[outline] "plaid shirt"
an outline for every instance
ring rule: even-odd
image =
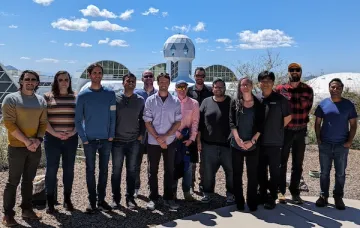
[[[288,99],[291,110],[292,119],[290,123],[285,127],[288,129],[301,129],[306,127],[309,120],[309,113],[312,107],[313,103],[313,89],[308,85],[304,83],[300,82],[299,87],[293,88],[289,83],[285,83],[276,87],[276,92],[281,94]]]

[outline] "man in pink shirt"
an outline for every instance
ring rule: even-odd
[[[195,142],[198,131],[199,119],[200,118],[199,105],[196,100],[191,98],[186,95],[188,85],[185,80],[181,80],[176,83],[176,91],[179,99],[181,103],[181,111],[182,117],[180,126],[176,133],[177,140],[182,140],[185,145],[187,149],[184,160],[187,160],[191,164],[186,165],[184,170],[183,177],[182,188],[185,201],[194,201],[194,199],[190,192],[192,181],[192,159],[193,155],[197,152],[196,148],[192,146]],[[185,128],[189,128],[189,138],[184,140],[182,132]],[[176,192],[178,181],[175,181],[174,186],[174,192]]]

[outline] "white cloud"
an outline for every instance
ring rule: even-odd
[[[168,12],[162,12],[162,16],[165,17],[167,17],[169,15]]]
[[[184,33],[187,32],[189,32],[191,27],[190,25],[186,26],[187,25],[184,25],[180,26],[173,26],[172,29],[174,31],[180,31]]]
[[[293,38],[287,35],[282,31],[281,30],[263,29],[265,30],[260,30],[256,33],[253,32],[249,30],[241,31],[243,32],[238,33],[241,44],[238,47],[242,49],[261,49],[281,47],[289,47],[293,45],[295,43]]]
[[[216,50],[210,49],[206,49],[206,51],[213,52]]]
[[[153,51],[151,52],[154,54],[158,53],[159,52]]]
[[[80,44],[77,44],[77,46],[85,48],[93,47],[92,46],[91,44],[84,43],[84,42]]]
[[[107,10],[106,9],[100,10],[97,6],[93,5],[88,5],[86,9],[81,9],[80,11],[84,16],[99,17],[111,18],[115,18],[117,17],[114,13]]]
[[[208,41],[208,39],[196,38],[195,41],[197,43],[207,43]]]
[[[63,60],[66,62],[70,64],[74,64],[77,63],[77,60]]]
[[[0,46],[5,46],[5,44],[1,43],[0,42]]]
[[[50,43],[57,43],[57,41],[53,40],[51,40]]]
[[[221,39],[216,39],[216,42],[227,44],[231,43],[232,41],[230,39],[226,38],[219,38]]]
[[[126,10],[125,12],[121,13],[122,14],[118,17],[123,20],[127,20],[131,18],[131,16],[134,12],[134,10],[132,9],[130,10]]]
[[[226,48],[225,51],[236,51],[236,49],[230,48]]]
[[[221,49],[221,47],[219,46],[215,47],[218,49]]]
[[[132,32],[136,30],[132,29],[131,29],[127,27],[123,27],[116,24],[113,24],[111,23],[107,20],[103,21],[92,21],[90,24],[94,29],[108,31],[117,31],[128,32]]]
[[[20,57],[21,60],[30,60],[30,58],[28,57]]]
[[[64,46],[68,46],[69,47],[73,46],[73,43],[64,43]]]
[[[41,62],[54,63],[58,63],[59,61],[59,60],[51,58],[42,58],[44,59],[36,60],[36,62]]]
[[[15,16],[15,14],[8,13],[3,11],[1,11],[0,14],[0,16],[5,16],[3,17],[11,16]]]
[[[152,7],[150,7],[147,11],[143,12],[142,15],[147,16],[150,14],[152,15],[156,15],[159,11],[160,10]]]
[[[124,40],[113,40],[108,44],[111,46],[123,47],[127,47],[130,45]]]
[[[164,30],[169,30],[169,28],[167,27],[163,27],[166,29]]]
[[[80,19],[69,20],[67,19],[61,18],[56,21],[57,22],[52,22],[51,24],[53,28],[56,28],[61,30],[70,31],[77,31],[86,32],[90,25],[87,19],[82,18]]]
[[[44,6],[48,6],[55,0],[34,0],[32,1],[38,4],[40,4]]]
[[[17,29],[19,27],[15,25],[10,25],[9,28],[12,29]]]
[[[205,31],[205,23],[203,22],[198,22],[198,24],[192,29],[197,32],[201,31]]]
[[[104,40],[100,40],[99,39],[98,44],[107,44],[110,40],[111,39],[107,38]]]

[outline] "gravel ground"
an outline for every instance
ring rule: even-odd
[[[100,212],[94,215],[90,215],[83,213],[88,203],[85,176],[85,164],[81,161],[77,161],[75,168],[75,175],[72,200],[77,210],[71,213],[63,210],[61,205],[57,206],[59,213],[53,216],[48,215],[44,213],[43,219],[39,222],[27,221],[23,221],[19,216],[21,215],[20,208],[16,207],[17,216],[16,219],[25,227],[124,227],[129,228],[134,227],[138,228],[143,227],[149,227],[194,214],[224,206],[225,194],[225,180],[224,173],[221,168],[217,175],[216,194],[215,198],[210,205],[204,205],[198,202],[190,203],[184,202],[180,186],[178,189],[178,197],[180,201],[181,208],[176,212],[169,212],[165,207],[160,207],[156,210],[152,212],[146,210],[147,195],[147,191],[144,185],[140,191],[140,195],[137,201],[139,209],[134,211],[123,208],[120,210],[109,213],[104,213]],[[360,168],[359,164],[360,160],[360,151],[352,150],[349,155],[347,173],[347,179],[345,189],[345,198],[360,200]],[[302,193],[302,195],[316,196],[319,192],[319,179],[309,177],[308,170],[319,170],[318,153],[316,146],[310,146],[307,148],[304,165],[304,179],[309,188],[309,192]],[[3,192],[7,178],[7,172],[0,172],[0,192]],[[141,176],[143,183],[146,183],[146,161],[144,158]],[[107,188],[107,201],[111,202],[110,172],[109,174],[109,180]],[[62,186],[61,181],[59,181],[59,188],[58,192],[62,193]],[[38,169],[38,175],[44,174],[44,169]],[[58,175],[59,180],[62,179],[62,170],[60,169]],[[333,187],[334,179],[334,170],[332,170],[332,177],[331,182]],[[162,183],[162,173],[160,170],[159,177],[159,182]],[[17,206],[22,199],[18,193]],[[62,204],[62,195],[59,194],[58,200]],[[125,182],[122,186],[123,194],[125,190]],[[125,205],[124,195],[121,204]],[[0,204],[2,205],[3,198],[0,196]],[[159,184],[160,194],[163,187]],[[200,196],[196,195],[196,199],[200,201]],[[123,171],[123,180],[125,180],[125,175]],[[39,211],[44,212],[44,210]]]

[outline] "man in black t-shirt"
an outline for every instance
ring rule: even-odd
[[[229,114],[231,98],[225,94],[225,83],[222,79],[218,79],[213,82],[213,90],[214,96],[204,99],[200,107],[200,115],[199,130],[198,137],[202,140],[198,142],[198,147],[201,154],[202,168],[202,174],[203,196],[201,200],[202,203],[209,203],[211,200],[211,194],[214,193],[215,181],[216,174],[221,165],[225,171],[226,179],[227,198],[226,201],[229,205],[234,202],[233,187],[232,155],[230,149],[228,140],[230,133]]]
[[[260,185],[259,193],[265,209],[274,209],[276,205],[277,191],[280,178],[280,173],[281,153],[284,142],[284,128],[291,120],[290,108],[287,99],[280,94],[273,91],[275,76],[273,72],[263,71],[258,75],[258,79],[262,93],[260,100],[265,107],[265,115],[264,130],[261,135],[260,143],[259,166],[259,187]],[[270,181],[268,181],[267,170],[268,165],[269,166],[270,176]],[[270,192],[270,195],[267,195],[267,188]]]

